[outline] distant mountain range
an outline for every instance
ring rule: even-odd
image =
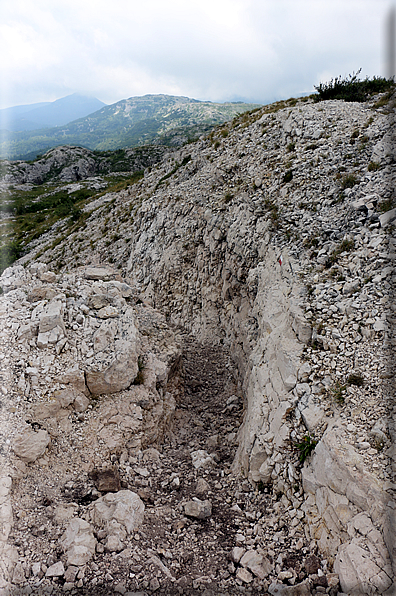
[[[134,97],[120,101],[108,106],[102,104],[100,108],[86,116],[56,127],[30,131],[12,131],[4,135],[0,146],[2,159],[32,159],[53,147],[61,145],[75,145],[98,150],[112,150],[140,145],[155,144],[174,146],[181,145],[208,131],[214,126],[230,120],[238,114],[257,108],[260,104],[234,103],[215,103],[195,100],[185,97],[162,95],[147,95],[140,97]],[[47,110],[49,106],[42,106],[32,111]]]
[[[47,127],[62,126],[72,121],[86,116],[98,110],[107,104],[93,97],[89,97],[75,93],[60,99],[53,102],[46,102],[12,107],[0,110],[0,129],[11,131],[26,131],[35,130]]]

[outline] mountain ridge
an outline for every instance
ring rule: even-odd
[[[27,106],[17,106],[0,110],[0,115],[1,129],[15,132],[31,130],[38,130],[44,127],[52,127],[65,125],[69,122],[86,116],[100,109],[105,103],[96,98],[75,93],[51,102],[44,102],[41,104],[32,104],[31,109]]]
[[[201,101],[189,98],[162,94],[149,94],[144,96],[132,97],[101,108],[85,117],[76,119],[64,126],[34,131],[10,132],[7,139],[1,143],[1,152],[3,159],[31,159],[53,147],[60,145],[78,145],[89,149],[110,150],[149,144],[161,144],[171,146],[179,146],[209,131],[213,126],[231,119],[240,113],[257,108],[259,104],[247,104],[239,102],[218,103]]]

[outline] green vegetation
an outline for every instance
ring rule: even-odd
[[[359,181],[355,174],[348,174],[344,175],[341,179],[341,186],[342,190],[344,190],[348,188],[354,188],[352,187],[359,183]]]
[[[331,392],[336,402],[340,404],[343,404],[345,400],[344,393],[346,389],[346,385],[342,385],[339,381],[331,388]]]
[[[382,166],[378,163],[373,161],[368,164],[368,171],[371,172],[379,170],[381,167]]]
[[[378,211],[384,213],[390,210],[394,207],[394,199],[391,197],[387,199],[382,201],[378,204]]]
[[[233,198],[233,194],[230,192],[226,192],[224,196],[224,203],[229,203],[232,199]]]
[[[264,202],[265,207],[269,210],[269,216],[272,223],[275,227],[277,225],[279,218],[279,207],[273,202],[270,199],[266,198]]]
[[[374,77],[370,80],[367,76],[365,80],[357,79],[362,69],[359,69],[356,74],[354,73],[345,78],[337,77],[326,83],[320,83],[319,86],[315,86],[317,93],[313,97],[316,102],[324,100],[342,100],[354,102],[365,102],[371,95],[387,91],[395,88],[394,80],[381,77]]]
[[[106,177],[108,184],[106,191],[99,192],[87,186],[71,193],[64,188],[68,183],[60,184],[56,187],[45,184],[35,187],[27,191],[11,189],[0,196],[0,210],[12,216],[9,220],[3,220],[0,239],[0,274],[27,251],[28,244],[50,230],[57,221],[64,219],[67,231],[61,235],[53,242],[52,249],[62,241],[70,232],[73,227],[82,227],[89,213],[83,212],[82,208],[90,199],[99,197],[108,192],[114,192],[126,189],[140,180],[144,175],[143,171],[137,171],[127,178],[119,175]],[[111,241],[116,241],[115,235]]]
[[[287,170],[283,177],[283,183],[287,183],[291,181],[293,177],[293,173],[292,170]]]
[[[299,460],[302,465],[305,461],[311,454],[317,445],[318,441],[316,440],[308,434],[302,438],[301,443],[294,443],[294,445],[299,452]]]
[[[74,121],[64,126],[31,131],[10,132],[0,146],[2,157],[12,159],[32,159],[53,147],[61,145],[75,145],[101,151],[114,151],[129,147],[146,146],[154,143],[167,146],[178,146],[189,142],[214,127],[232,119],[238,114],[246,112],[257,105],[239,102],[221,103],[203,102],[183,97],[160,95],[145,95],[147,96],[130,98],[105,107],[86,117]],[[122,172],[124,156],[120,154],[111,156],[119,165]]]

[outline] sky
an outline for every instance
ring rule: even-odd
[[[52,101],[76,92],[95,97],[108,104],[133,96],[162,93],[220,102],[241,100],[263,103],[313,92],[314,86],[340,75],[345,76],[361,68],[361,76],[386,75],[385,33],[387,16],[394,3],[390,0],[13,0],[3,0],[0,9],[0,81],[0,108],[46,101]]]

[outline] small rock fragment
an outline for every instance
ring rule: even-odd
[[[210,517],[212,513],[212,505],[209,500],[201,501],[197,498],[196,500],[190,501],[184,504],[185,515],[199,519],[204,519]]]

